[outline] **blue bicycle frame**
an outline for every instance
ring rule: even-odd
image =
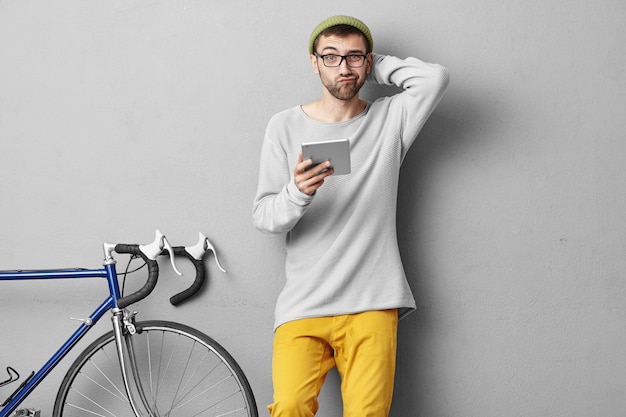
[[[0,271],[0,280],[20,280],[94,278],[104,278],[108,281],[109,295],[95,311],[79,327],[52,357],[31,377],[24,382],[12,395],[10,399],[0,411],[0,417],[8,417],[19,405],[50,372],[108,310],[117,308],[117,302],[120,298],[120,293],[116,270],[114,262],[107,263],[101,269],[83,269],[35,271]]]

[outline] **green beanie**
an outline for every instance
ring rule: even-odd
[[[328,18],[320,23],[312,32],[309,42],[309,53],[313,54],[314,43],[320,34],[325,30],[333,26],[342,25],[349,25],[359,30],[365,37],[369,45],[369,51],[373,51],[373,39],[369,29],[363,22],[356,18],[343,15],[336,15]]]

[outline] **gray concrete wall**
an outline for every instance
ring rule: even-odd
[[[273,305],[282,284],[282,241],[264,237],[251,226],[251,209],[263,132],[268,119],[278,111],[317,98],[321,86],[309,66],[307,51],[309,31],[328,14],[354,14],[370,25],[379,53],[418,57],[450,68],[451,86],[404,163],[399,196],[399,236],[405,267],[420,308],[400,323],[399,364],[393,416],[566,416],[575,417],[622,415],[626,410],[626,332],[624,215],[626,203],[623,168],[626,158],[622,113],[626,105],[625,50],[626,3],[615,0],[555,2],[446,1],[342,2],[323,0],[308,4],[278,0],[255,2],[164,1],[0,0],[0,172],[2,177],[0,268],[99,267],[102,241],[146,243],[158,227],[176,244],[195,243],[198,230],[210,236],[230,273],[223,275],[209,262],[210,283],[200,297],[178,309],[167,305],[168,296],[189,284],[190,276],[178,278],[163,268],[163,279],[152,297],[136,306],[141,318],[168,318],[196,326],[220,341],[236,357],[248,375],[261,409],[272,400],[270,370]],[[11,364],[25,374],[39,366],[77,325],[67,318],[85,316],[103,298],[104,282],[0,282],[0,368]],[[25,403],[50,415],[55,391],[70,362],[64,362]],[[320,417],[340,416],[337,376],[333,374],[324,390]],[[108,329],[108,320],[102,320],[95,333]],[[388,91],[367,89],[370,98]],[[0,388],[3,399],[13,387]]]

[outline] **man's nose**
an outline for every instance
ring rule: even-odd
[[[342,59],[339,65],[339,68],[342,74],[345,73],[352,73],[352,68],[348,66],[347,57],[342,57]]]

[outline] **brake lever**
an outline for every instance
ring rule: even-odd
[[[199,238],[198,243],[193,246],[185,247],[185,251],[191,255],[195,260],[201,261],[207,252],[212,251],[217,265],[220,270],[225,273],[227,272],[225,268],[220,264],[216,250],[207,237],[199,231]]]
[[[155,239],[152,243],[145,245],[139,245],[139,249],[145,254],[147,258],[152,260],[156,260],[159,255],[166,249],[169,255],[171,264],[173,269],[179,276],[183,275],[176,266],[174,259],[174,251],[171,245],[165,236],[157,229],[155,233]]]

